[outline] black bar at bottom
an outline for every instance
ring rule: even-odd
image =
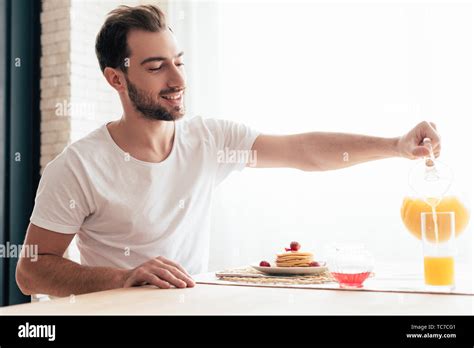
[[[474,347],[472,316],[447,316],[443,317],[431,316],[1,316],[0,321],[0,346],[40,344],[129,344],[136,346],[143,344],[187,344],[191,346],[199,344],[221,344],[225,343],[244,344],[294,344],[306,343],[312,345],[318,344],[371,345],[394,345],[431,346],[446,345],[452,347]]]

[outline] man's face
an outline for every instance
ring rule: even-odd
[[[148,119],[169,121],[181,118],[185,114],[184,101],[185,77],[184,71],[182,52],[178,49],[176,41],[172,33],[168,29],[160,32],[149,32],[138,30],[131,30],[128,35],[127,41],[131,54],[126,76],[128,93],[130,100],[134,107]]]

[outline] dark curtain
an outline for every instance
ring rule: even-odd
[[[18,258],[8,251],[12,246],[17,249],[23,242],[33,205],[39,178],[40,130],[39,86],[40,72],[39,64],[40,58],[40,0],[0,0],[0,152],[1,156],[0,171],[2,179],[0,186],[0,242],[4,247],[4,252],[0,260],[0,306],[29,302],[29,297],[22,295],[15,283],[15,270]]]

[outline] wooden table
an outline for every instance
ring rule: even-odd
[[[67,315],[82,314],[93,315],[97,314],[178,315],[217,315],[221,314],[254,315],[340,315],[344,314],[405,315],[474,315],[474,296],[375,292],[257,287],[197,284],[194,288],[161,290],[149,286],[105,291],[76,296],[73,301],[69,298],[4,307],[0,308],[0,315]]]

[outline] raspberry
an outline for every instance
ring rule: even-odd
[[[259,265],[261,267],[270,267],[270,266],[269,262],[265,261],[261,261]]]
[[[309,263],[309,266],[312,267],[320,267],[320,264],[318,262],[314,261],[313,261]]]
[[[295,241],[293,241],[292,243],[291,241],[290,248],[293,251],[298,251],[300,248],[301,247],[299,243]]]

